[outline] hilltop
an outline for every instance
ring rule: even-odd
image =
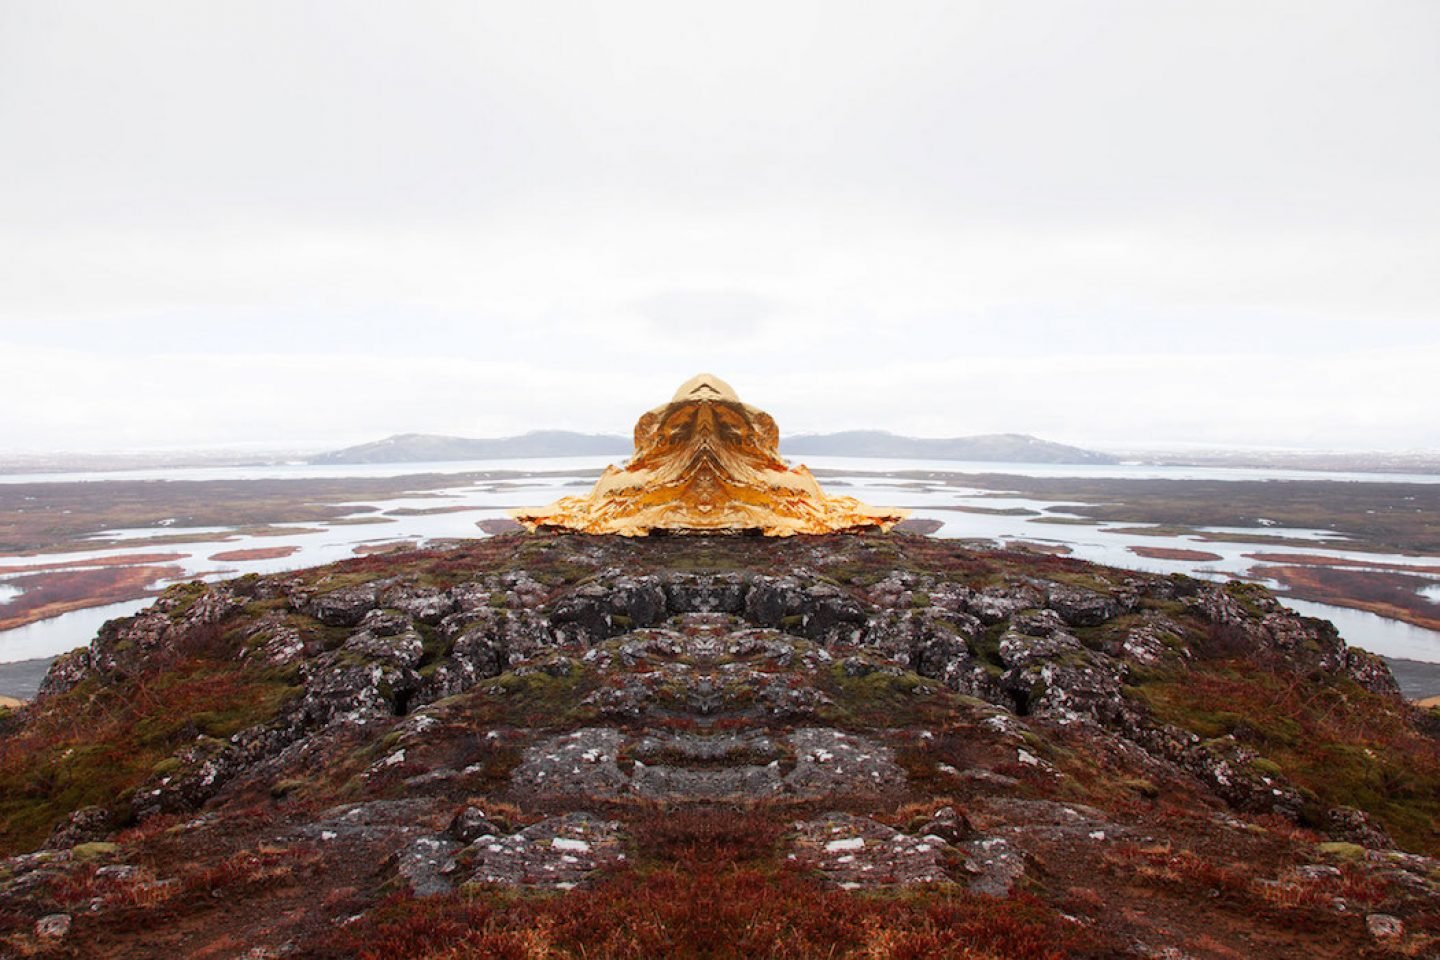
[[[1440,946],[1440,718],[1404,702],[1379,659],[1346,646],[1327,622],[1300,618],[1255,585],[1218,585],[910,536],[624,538],[514,534],[423,551],[372,556],[293,573],[172,587],[146,612],[108,624],[91,646],[57,660],[34,703],[0,718],[0,944],[11,955],[111,957],[1171,957],[1210,958],[1435,956]]]

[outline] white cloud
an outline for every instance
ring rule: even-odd
[[[284,447],[338,445],[410,430],[475,436],[515,434],[539,425],[627,434],[639,412],[665,400],[698,366],[681,355],[637,362],[611,350],[581,369],[559,369],[543,362],[361,354],[330,358],[272,354],[164,354],[103,358],[89,352],[6,346],[0,368],[0,404],[12,449],[102,449],[213,445],[218,438]],[[772,411],[786,434],[871,425],[933,436],[1020,430],[1071,442],[1123,445],[1161,438],[1220,444],[1358,448],[1440,446],[1440,436],[1414,427],[1427,412],[1440,408],[1440,348],[1423,351],[1378,351],[1360,355],[1310,354],[1283,360],[1270,355],[973,356],[960,361],[897,360],[878,364],[854,356],[842,368],[754,370],[719,368],[745,399]],[[1384,387],[1361,398],[1348,385],[1355,382]],[[124,418],[106,416],[107,404],[125,409]],[[63,387],[79,377],[88,385],[83,392]]]
[[[263,442],[324,445],[412,429],[477,434],[564,425],[619,432],[696,370],[712,368],[795,430],[871,425],[932,435],[1018,429],[1070,440],[1440,447],[1431,379],[1440,333],[1440,7],[1415,2],[1204,5],[916,2],[887,7],[802,2],[728,5],[419,2],[399,7],[316,2],[77,4],[10,1],[0,12],[0,304],[0,449]]]

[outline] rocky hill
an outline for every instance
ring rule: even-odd
[[[588,957],[1336,958],[1440,956],[1440,719],[1402,701],[1383,663],[1342,643],[1328,623],[1296,617],[1260,588],[1154,576],[910,536],[625,538],[507,535],[436,550],[368,557],[298,573],[174,587],[149,611],[107,625],[92,646],[57,660],[37,701],[0,721],[0,956],[76,957]]]
[[[553,431],[533,431],[520,436],[501,438],[469,438],[422,434],[399,434],[376,441],[313,456],[309,462],[319,464],[353,464],[565,457],[594,455],[624,457],[631,451],[631,439],[617,435],[593,435],[559,430]]]
[[[1120,460],[1108,454],[1041,439],[1030,435],[1009,433],[946,438],[922,438],[903,436],[883,431],[866,431],[856,430],[829,434],[799,435],[787,438],[782,445],[786,453],[795,456],[819,455],[905,459],[919,459],[1022,463],[1113,464]]]
[[[784,439],[782,449],[789,456],[833,456],[1027,463],[1117,463],[1118,459],[1109,455],[1015,433],[948,438],[914,438],[881,431],[848,431],[829,434],[798,435]],[[593,435],[562,431],[534,431],[517,437],[480,439],[419,434],[404,434],[315,456],[309,462],[323,464],[349,464],[591,456],[628,457],[632,451],[631,438],[614,435]]]

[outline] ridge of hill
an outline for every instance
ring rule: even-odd
[[[1433,957],[1440,943],[1440,717],[1404,702],[1379,658],[1346,646],[1329,623],[1297,616],[1257,586],[1163,577],[906,535],[793,538],[502,535],[445,548],[365,557],[304,571],[176,586],[140,615],[107,624],[92,645],[58,659],[34,703],[0,715],[0,949],[36,956],[539,957]]]
[[[826,434],[795,435],[782,440],[782,452],[788,456],[844,456],[873,458],[964,460],[991,462],[1115,463],[1119,460],[1109,455],[1019,434],[1002,434],[947,438],[914,438],[886,432],[861,430]],[[314,456],[309,462],[319,464],[345,464],[565,457],[599,455],[622,457],[632,453],[631,439],[617,435],[600,435],[555,430],[530,432],[516,437],[480,439],[422,434],[403,434]]]

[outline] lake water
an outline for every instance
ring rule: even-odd
[[[505,516],[507,508],[543,505],[559,496],[584,492],[612,458],[591,457],[445,463],[326,466],[298,465],[198,468],[128,472],[0,476],[0,482],[94,482],[145,479],[179,480],[390,477],[423,474],[490,474],[486,479],[458,478],[454,486],[353,503],[352,523],[276,525],[288,533],[259,537],[234,534],[224,528],[185,528],[175,525],[106,531],[93,538],[119,541],[114,546],[33,557],[0,557],[0,566],[32,567],[65,562],[83,563],[126,552],[176,553],[184,557],[164,563],[183,567],[183,579],[220,579],[248,573],[273,573],[351,558],[359,548],[382,543],[482,536],[476,522]],[[979,463],[817,457],[805,459],[827,488],[876,504],[910,507],[916,516],[944,523],[937,536],[988,539],[1004,544],[1022,541],[1067,547],[1079,559],[1152,573],[1181,573],[1213,580],[1247,576],[1258,562],[1245,554],[1290,549],[1269,544],[1202,541],[1194,536],[1153,536],[1137,532],[1144,525],[1099,523],[1063,514],[1064,503],[1005,494],[966,485],[964,474],[1012,474],[1021,476],[1193,480],[1314,480],[1440,483],[1440,477],[1227,468]],[[1369,614],[1326,605],[1286,600],[1298,610],[1335,621],[1349,642],[1385,655],[1440,663],[1440,634]],[[67,614],[0,634],[0,663],[49,656],[88,642],[105,619],[131,614],[149,601],[132,601]],[[1315,545],[1304,552],[1327,557],[1410,566],[1440,565],[1440,558],[1382,555]],[[1337,537],[1332,531],[1268,526],[1257,528],[1216,528],[1211,532],[1317,541]],[[1163,560],[1138,556],[1131,547],[1188,549],[1216,555],[1214,560]],[[214,555],[238,550],[290,548],[288,557],[259,560],[216,560]],[[136,540],[180,534],[197,535],[197,543],[136,547]],[[0,577],[0,615],[17,594],[13,573]],[[461,508],[455,512],[395,516],[394,510],[438,508]],[[1440,577],[1423,574],[1430,582],[1421,591],[1440,602]],[[1009,510],[1015,514],[977,513],[972,510]],[[875,475],[906,470],[907,478]],[[1066,523],[1042,522],[1060,516]]]

